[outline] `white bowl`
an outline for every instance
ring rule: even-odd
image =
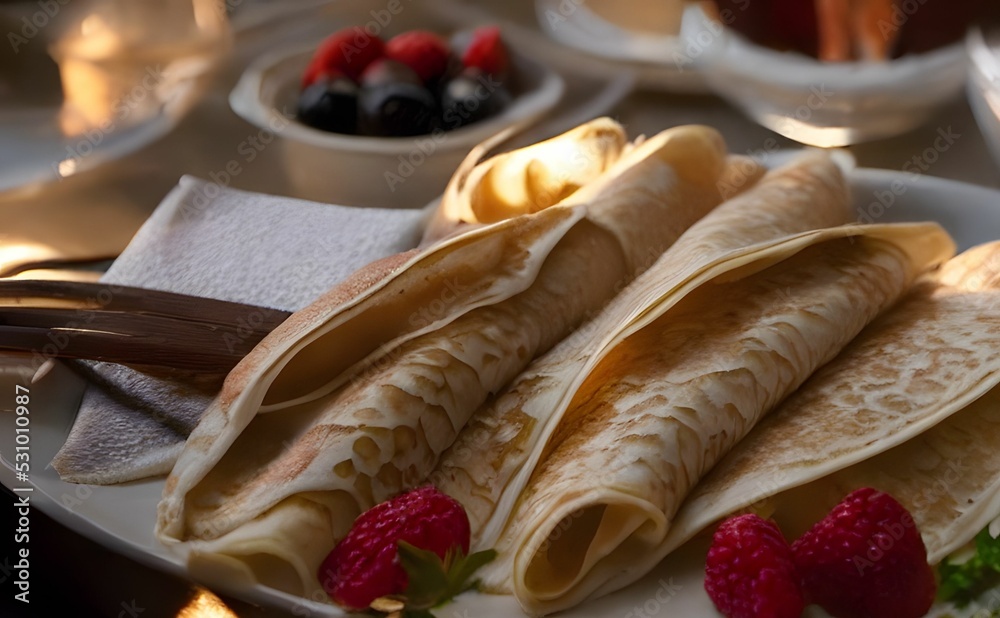
[[[538,119],[558,102],[564,89],[563,79],[552,70],[511,50],[513,100],[502,112],[491,118],[454,130],[419,136],[388,138],[337,134],[316,129],[294,120],[301,76],[319,41],[312,44],[278,51],[259,58],[244,73],[230,96],[230,104],[235,112],[264,131],[276,133],[279,147],[283,148],[287,174],[298,197],[329,203],[392,208],[422,207],[441,193],[455,169],[474,146],[508,127],[523,128]]]
[[[699,53],[698,41],[711,34],[709,20],[696,4],[676,9],[681,0],[665,0],[655,4],[646,0],[587,0],[535,0],[535,11],[539,28],[552,39],[566,46],[597,58],[628,64],[630,70],[635,70],[644,86],[673,92],[692,93],[710,93],[697,68],[695,61]],[[621,23],[611,23],[600,15],[613,10],[621,14]],[[650,22],[645,30],[630,29],[625,23],[643,20]]]
[[[977,27],[971,30],[967,38],[966,44],[970,62],[968,85],[968,98],[980,129],[996,161],[1000,166],[1000,32],[996,31],[985,32]]]
[[[923,124],[941,107],[959,95],[965,82],[967,59],[962,45],[958,43],[926,53],[910,55],[888,62],[822,62],[798,53],[777,51],[754,44],[728,29],[722,29],[713,44],[713,53],[704,54],[708,61],[703,70],[709,86],[761,125],[799,142],[820,147],[838,147],[902,134]]]

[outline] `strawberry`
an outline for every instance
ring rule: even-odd
[[[387,42],[385,49],[385,56],[404,64],[412,68],[425,84],[443,75],[448,67],[450,52],[446,41],[436,34],[425,30],[414,30],[397,35]]]
[[[362,27],[356,26],[338,31],[328,37],[319,45],[303,75],[302,88],[307,87],[325,74],[332,77],[337,73],[344,74],[356,82],[367,65],[384,55],[385,44],[378,37],[370,34]]]
[[[439,604],[470,587],[465,581],[477,568],[492,559],[495,554],[492,550],[468,555],[470,540],[470,523],[461,504],[430,485],[411,490],[373,507],[359,516],[346,536],[333,549],[322,563],[318,575],[323,587],[335,602],[349,609],[358,610],[369,607],[392,612],[405,608],[419,612]]]
[[[835,618],[916,618],[928,612],[934,600],[936,589],[934,573],[928,564],[926,548],[910,513],[891,496],[872,488],[861,488],[851,493],[824,518],[792,544],[793,559],[802,577],[803,587],[810,601],[818,604]]]
[[[705,585],[706,591],[719,611],[729,618],[799,618],[804,608],[804,601],[799,585],[799,577],[793,562],[790,547],[775,523],[753,514],[746,514],[730,518],[722,523],[716,531],[707,557]]]
[[[509,64],[508,54],[500,34],[500,29],[494,26],[476,28],[472,34],[471,39],[462,56],[462,61],[465,67],[476,67],[488,74],[493,74],[496,78],[500,79],[504,76]]]

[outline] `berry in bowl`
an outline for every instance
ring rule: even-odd
[[[454,170],[475,145],[509,127],[523,128],[551,109],[563,94],[563,80],[552,70],[517,52],[496,26],[485,26],[445,36],[427,29],[410,29],[382,38],[357,25],[335,31],[318,44],[261,57],[247,70],[229,99],[234,110],[245,119],[278,133],[292,187],[298,196],[321,201],[363,206],[396,207],[421,207],[441,193]]]
[[[437,128],[448,131],[497,115],[509,104],[511,96],[505,85],[509,59],[498,27],[481,27],[459,38],[454,46],[437,34],[426,30],[413,30],[402,33],[385,42],[355,26],[333,34],[320,45],[303,75],[303,87],[298,100],[297,118],[309,126],[330,132],[386,137],[403,137],[427,134]]]
[[[711,43],[714,53],[706,53],[705,77],[711,88],[763,126],[792,139],[815,146],[835,147],[890,137],[910,131],[929,120],[936,111],[962,94],[966,73],[966,56],[961,43],[964,31],[987,4],[982,0],[961,0],[951,3],[934,0],[919,2],[829,0],[750,2],[743,0],[716,0],[717,35]]]

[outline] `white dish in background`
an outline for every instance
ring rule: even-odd
[[[900,135],[923,124],[941,107],[959,96],[965,81],[967,60],[962,45],[958,43],[926,53],[910,55],[887,62],[822,62],[798,53],[777,51],[751,43],[739,34],[726,29],[712,43],[713,51],[705,55],[708,60],[702,71],[709,86],[756,122],[780,134],[802,143],[822,147],[837,147]]]
[[[52,16],[54,26],[33,43],[35,50],[47,48],[60,84],[54,102],[44,106],[17,106],[0,110],[0,191],[25,190],[82,172],[127,155],[161,138],[173,129],[206,91],[211,73],[232,46],[225,14],[210,9],[212,0],[190,0],[186,2],[117,4],[112,2],[75,3],[71,10]],[[38,76],[37,89],[55,88],[56,79],[45,74]],[[24,23],[34,16],[24,13]]]
[[[562,96],[565,85],[559,74],[526,54],[519,45],[508,45],[512,66],[512,102],[496,116],[454,130],[419,136],[388,138],[339,134],[312,128],[294,119],[302,74],[316,47],[327,34],[347,25],[364,24],[372,19],[364,3],[346,2],[338,8],[340,25],[331,24],[324,35],[310,42],[300,41],[257,59],[244,73],[230,96],[230,105],[237,114],[261,129],[276,132],[287,173],[297,197],[323,202],[358,206],[419,208],[440,195],[454,171],[472,148],[484,140],[507,128],[523,129],[535,122],[555,106]],[[418,6],[414,5],[390,21],[379,34],[385,41],[400,32],[416,28],[425,28],[447,36],[464,27],[456,23],[443,23],[428,11],[418,13]]]
[[[698,68],[703,59],[700,52],[705,48],[699,41],[711,35],[703,12],[693,4],[684,9],[678,34],[634,31],[605,20],[589,8],[587,3],[580,0],[536,0],[535,8],[538,25],[549,37],[569,47],[601,59],[629,63],[629,68],[635,71],[644,86],[682,93],[705,93],[709,91]],[[615,0],[613,6],[620,7],[625,5]]]
[[[969,76],[967,89],[969,102],[982,133],[998,165],[1000,165],[1000,33],[996,30],[985,32],[979,27],[974,27],[967,36],[966,46],[970,62]]]
[[[66,438],[77,409],[82,383],[62,367],[32,387],[32,409],[45,413],[31,415],[33,505],[67,527],[111,549],[157,569],[184,576],[190,576],[178,557],[156,542],[153,535],[156,507],[165,480],[161,478],[115,486],[97,487],[63,483],[47,464]],[[961,249],[1000,238],[1000,191],[936,178],[883,170],[855,169],[850,174],[855,211],[877,221],[937,220],[950,231]],[[649,616],[717,617],[702,585],[705,538],[698,538],[674,553],[643,579],[629,587],[561,614],[567,618],[602,618],[627,615],[638,607]],[[296,615],[329,616],[343,615],[336,607],[302,599],[258,585],[235,588],[204,573],[197,578],[206,585],[236,597],[286,610]],[[467,593],[437,614],[442,617],[473,616],[480,618],[508,618],[521,614],[513,598]],[[15,414],[0,412],[0,482],[10,488],[18,486],[10,460]],[[0,388],[13,393],[13,383],[27,384],[25,374],[0,356]],[[878,199],[889,192],[896,198],[887,206]],[[805,615],[823,616],[814,606]]]

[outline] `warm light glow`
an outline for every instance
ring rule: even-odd
[[[81,24],[80,31],[84,37],[97,35],[102,30],[107,28],[107,27],[100,15],[90,15],[83,20]]]
[[[985,94],[986,103],[995,116],[1000,120],[1000,95],[995,91],[991,90],[984,93]]]
[[[50,260],[56,257],[60,254],[50,246],[35,242],[21,242],[0,243],[0,277],[12,270],[20,270],[21,265]]]
[[[817,126],[801,121],[796,118],[773,114],[761,114],[758,120],[766,127],[793,140],[817,147],[828,148],[849,146],[857,140],[857,134],[854,129],[847,127],[827,127]]]
[[[93,59],[106,58],[120,51],[123,46],[123,42],[121,37],[101,14],[91,14],[82,20],[78,36],[72,36],[60,43],[63,53],[80,57],[88,57]]]
[[[224,3],[219,0],[194,0],[193,6],[195,23],[204,34],[210,36],[218,36],[224,34],[226,30],[226,24],[225,15],[226,9]]]
[[[240,618],[234,612],[225,605],[221,599],[206,589],[199,589],[195,597],[184,607],[178,613],[176,618]]]
[[[77,163],[76,159],[65,159],[67,160],[60,161],[58,165],[58,172],[60,176],[65,178],[74,174],[77,168]]]
[[[72,137],[107,124],[112,117],[115,103],[121,97],[127,76],[116,76],[123,58],[127,56],[126,43],[122,33],[102,13],[93,13],[82,19],[77,30],[58,42],[53,51],[53,56],[59,65],[60,74],[64,95],[64,101],[59,120],[63,134]]]

